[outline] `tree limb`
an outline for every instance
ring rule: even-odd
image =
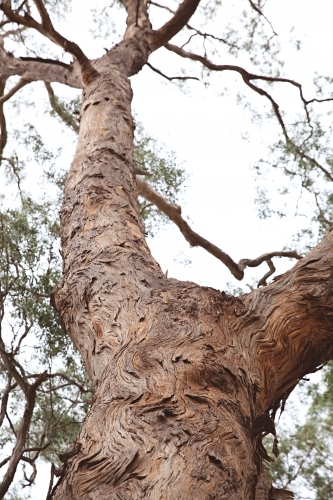
[[[187,241],[193,246],[200,246],[219,260],[226,266],[236,279],[242,280],[244,276],[244,271],[246,267],[256,267],[265,261],[269,265],[269,270],[260,281],[258,285],[266,285],[266,279],[274,273],[275,269],[270,258],[277,257],[286,257],[290,258],[301,259],[302,257],[294,251],[277,251],[264,254],[256,259],[241,259],[238,264],[226,253],[216,246],[192,230],[188,224],[183,218],[181,214],[181,207],[168,202],[166,199],[150,187],[138,174],[136,178],[138,194],[153,204],[176,224]]]
[[[277,34],[274,29],[271,22],[269,20],[263,12],[258,5],[257,5],[251,0],[249,0],[249,2],[253,10],[255,10],[259,15],[263,17],[270,26],[272,30],[274,36],[277,36]]]
[[[7,130],[6,121],[3,108],[3,103],[0,102],[0,158],[1,158],[5,147],[7,142]],[[0,77],[0,99],[3,98],[7,78]]]
[[[17,467],[22,455],[27,435],[29,429],[34,408],[35,405],[36,391],[39,385],[47,379],[47,373],[45,370],[32,385],[27,385],[27,392],[25,393],[26,399],[26,404],[17,435],[16,443],[13,450],[6,473],[4,475],[0,487],[0,498],[2,499],[8,490],[14,478]]]
[[[191,37],[192,39],[192,37],[197,35],[205,39],[208,38],[221,42],[233,48],[239,48],[236,44],[228,42],[226,39],[217,37],[211,34],[204,32],[202,32],[196,28],[195,28],[191,25],[187,23],[186,25],[185,25],[187,29],[196,32]],[[166,10],[172,14],[176,14],[174,13],[176,12],[167,6],[158,3],[154,1],[150,1],[149,4],[165,10]]]
[[[314,100],[305,100],[301,84],[293,80],[279,77],[271,77],[262,75],[258,75],[250,73],[240,66],[230,65],[218,65],[211,62],[205,57],[185,50],[173,44],[168,43],[165,44],[165,48],[185,58],[200,62],[209,69],[215,71],[233,71],[239,73],[242,77],[244,83],[257,93],[262,96],[266,97],[271,103],[277,119],[281,127],[286,143],[293,147],[299,156],[313,164],[320,170],[321,170],[328,180],[333,181],[333,175],[322,165],[314,158],[311,157],[302,151],[290,138],[278,104],[268,92],[252,83],[252,80],[258,80],[265,81],[269,83],[279,82],[282,83],[288,83],[298,88],[307,118],[308,123],[310,124],[309,114],[306,106]]]
[[[0,73],[3,78],[7,78],[14,75],[21,76],[22,79],[28,82],[31,81],[36,81],[55,82],[64,84],[74,88],[82,89],[83,87],[80,68],[78,63],[75,63],[68,65],[59,61],[49,59],[24,57],[20,58],[15,57],[3,49],[0,44]]]
[[[167,22],[160,28],[158,30],[154,30],[149,37],[149,42],[152,52],[164,45],[180,31],[188,22],[192,16],[195,12],[199,4],[200,0],[184,0],[180,5],[175,13],[171,19]]]
[[[26,85],[32,82],[30,81],[32,80],[27,80],[23,78],[21,78],[7,93],[0,97],[0,104],[2,104],[11,98],[15,93]]]
[[[38,23],[28,12],[24,12],[23,16],[19,14],[16,10],[12,10],[11,4],[11,0],[3,0],[0,8],[11,22],[14,22],[20,25],[34,29],[74,56],[80,65],[82,73],[82,77],[85,84],[87,84],[93,79],[98,76],[98,72],[93,67],[90,61],[79,46],[75,43],[68,40],[55,30],[48,13],[42,0],[34,0],[34,2],[41,18],[41,23]]]
[[[147,61],[146,65],[153,71],[160,75],[166,79],[170,81],[177,80],[190,80],[188,79],[200,81],[200,79],[196,77],[186,76],[182,76],[170,77],[166,75],[158,69],[153,66],[149,63]]]
[[[28,393],[28,386],[29,386],[24,379],[20,374],[15,366],[14,361],[9,353],[7,353],[3,340],[0,337],[0,355],[3,361],[5,367],[8,372],[16,381],[22,390],[26,397],[27,397]]]

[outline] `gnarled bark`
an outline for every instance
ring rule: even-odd
[[[267,457],[260,438],[267,432],[274,432],[274,424],[268,414],[304,375],[332,357],[333,310],[332,305],[332,233],[312,252],[291,270],[270,285],[239,299],[213,289],[166,278],[150,254],[135,207],[135,178],[132,158],[133,144],[133,125],[130,108],[132,93],[128,79],[143,63],[150,49],[127,40],[93,64],[100,75],[86,86],[83,95],[79,141],[66,186],[61,218],[64,267],[64,276],[55,293],[54,299],[67,331],[83,357],[96,391],[91,409],[84,423],[54,494],[55,499],[223,499],[255,499],[257,482],[257,498],[268,498],[270,483],[262,479],[262,457]]]
[[[65,463],[60,479],[50,496],[58,500],[145,499],[192,499],[265,500],[278,497],[262,465],[262,458],[270,459],[262,444],[262,437],[269,432],[275,435],[274,416],[279,405],[302,377],[333,357],[332,253],[333,233],[329,233],[319,246],[275,282],[239,299],[213,289],[166,278],[150,253],[136,209],[136,187],[133,163],[133,126],[129,77],[140,71],[152,52],[163,46],[183,57],[198,61],[211,70],[239,72],[248,86],[271,102],[287,143],[290,139],[277,103],[266,91],[253,85],[252,80],[280,81],[297,87],[308,118],[307,105],[300,84],[291,80],[254,75],[237,66],[212,64],[208,59],[168,43],[188,22],[199,4],[199,0],[184,0],[170,20],[157,30],[151,28],[146,1],[123,0],[128,16],[124,40],[99,59],[90,61],[80,47],[57,32],[42,0],[33,0],[41,19],[36,21],[22,4],[15,9],[9,0],[4,0],[0,5],[6,21],[36,30],[73,55],[75,60],[71,65],[48,59],[14,56],[5,50],[0,36],[0,75],[2,83],[0,106],[27,82],[41,80],[47,83],[56,82],[83,89],[79,138],[76,153],[67,179],[61,216],[64,275],[52,299],[61,316],[66,329],[83,357],[95,391],[92,407],[71,450],[60,457]],[[237,264],[212,244],[209,249],[241,278],[245,267],[255,265],[264,260],[270,265],[270,253],[253,260],[244,259]],[[21,426],[19,444],[10,462],[3,495],[7,490],[24,449],[26,426]],[[27,396],[26,423],[31,417],[36,384],[22,388]],[[208,242],[194,233],[174,214],[190,241],[207,246]],[[4,81],[15,74],[22,79],[4,95]],[[316,160],[299,151],[299,155],[316,165],[329,180],[333,177]],[[7,140],[4,117],[1,129],[2,150]],[[20,381],[14,369],[10,375]]]

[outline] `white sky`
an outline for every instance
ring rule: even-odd
[[[189,217],[193,229],[226,251],[236,260],[247,257],[254,258],[265,252],[281,249],[291,241],[291,237],[298,229],[299,219],[293,216],[296,193],[290,200],[291,215],[289,219],[259,221],[253,203],[255,195],[255,181],[251,165],[267,154],[267,144],[274,139],[275,126],[265,124],[262,128],[253,127],[249,114],[236,104],[233,94],[221,96],[222,86],[235,85],[235,77],[226,74],[216,79],[217,87],[206,89],[202,84],[195,82],[189,84],[190,91],[186,94],[153,73],[149,68],[145,68],[132,79],[134,94],[133,108],[147,132],[165,144],[167,149],[174,151],[190,175],[184,195],[183,214]],[[289,77],[310,82],[315,70],[331,75],[333,2],[329,0],[271,0],[266,10],[282,40],[289,40],[291,27],[296,26],[293,35],[303,41],[303,49],[299,52],[289,52],[285,72]],[[201,249],[191,249],[177,229],[171,226],[149,242],[153,254],[170,277],[189,280],[223,290],[228,281],[238,284],[222,264]],[[91,3],[86,0],[75,0],[72,14],[67,16],[68,24],[62,28],[63,34],[80,44],[89,57],[101,55],[104,47],[111,47],[108,43],[95,42],[90,35],[90,19],[89,10]],[[33,495],[34,500],[44,500],[49,478],[47,469]],[[170,57],[161,50],[154,57],[154,64],[162,69],[170,67]],[[289,92],[280,96],[285,105],[295,94]],[[278,261],[278,273],[290,266],[289,262]],[[179,260],[190,259],[192,264],[186,267],[174,261],[175,257]],[[253,96],[252,105],[261,102],[259,96]],[[242,134],[250,133],[250,141],[242,140]],[[251,272],[247,273],[245,283],[251,282]],[[263,265],[257,275],[262,276],[266,271]],[[51,136],[55,135],[51,127],[47,132]],[[227,15],[230,2],[225,2]],[[178,74],[168,69],[167,74]],[[71,159],[68,151],[68,166]]]

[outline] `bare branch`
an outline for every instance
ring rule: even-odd
[[[71,54],[76,58],[79,63],[81,68],[83,81],[87,84],[90,81],[98,76],[98,72],[93,67],[90,61],[79,46],[75,43],[68,40],[55,30],[48,13],[42,0],[33,0],[41,17],[41,24],[36,21],[28,12],[24,12],[23,16],[16,11],[12,10],[10,0],[3,0],[0,8],[5,14],[9,20],[23,26],[35,29],[40,33],[45,36]]]
[[[23,78],[21,78],[6,94],[0,97],[0,105],[2,104],[11,98],[15,93],[26,85],[30,83],[31,83],[32,80],[27,80]]]
[[[27,435],[30,425],[35,403],[36,391],[39,385],[47,379],[47,373],[45,370],[32,385],[26,384],[27,392],[25,392],[26,400],[26,405],[17,434],[16,444],[15,444],[9,463],[7,470],[3,477],[2,482],[0,485],[0,498],[3,498],[10,486],[14,478],[18,464],[22,456]]]
[[[68,65],[63,62],[49,59],[25,57],[19,58],[14,57],[0,46],[0,71],[3,78],[7,78],[16,75],[21,76],[24,81],[35,81],[56,82],[64,84],[74,88],[82,89],[83,86],[82,81],[80,68],[78,63]]]
[[[11,355],[7,352],[3,341],[0,337],[0,355],[7,370],[10,374],[16,381],[22,390],[26,397],[27,397],[28,393],[28,385],[24,379],[20,374],[15,366],[15,364],[14,360]]]
[[[0,39],[2,39],[2,40],[7,37],[10,36],[19,34],[27,28],[25,27],[19,27],[21,28],[12,29],[0,34]]]
[[[6,386],[3,392],[1,400],[0,419],[0,427],[1,427],[5,416],[7,411],[7,407],[9,394],[11,390],[11,377],[9,374]]]
[[[42,451],[46,449],[51,443],[51,441],[48,441],[45,445],[41,446],[37,446],[28,448],[26,448],[21,452],[24,453],[36,451]]]
[[[255,259],[241,259],[238,264],[227,254],[219,248],[192,230],[188,224],[183,218],[181,214],[181,207],[168,202],[165,198],[151,188],[140,176],[136,176],[138,195],[143,197],[148,201],[152,203],[161,211],[166,215],[176,224],[187,241],[193,246],[200,246],[219,260],[226,266],[236,279],[242,280],[244,276],[244,271],[246,267],[257,267],[266,260],[270,270],[260,281],[258,285],[265,285],[268,277],[272,275],[275,269],[271,261],[271,257],[285,257],[299,259],[303,258],[293,251],[279,251],[267,253]]]
[[[76,381],[77,380],[72,379],[65,374],[58,372],[60,373],[56,373],[48,374],[48,378],[50,379],[52,378],[59,377],[65,379],[70,385],[74,385],[79,388],[80,392],[83,393],[93,392],[93,390],[88,388],[87,390],[82,384],[81,384]]]
[[[180,31],[188,22],[196,10],[199,4],[200,0],[184,0],[179,7],[171,19],[166,23],[159,29],[155,31],[153,31],[149,38],[150,46],[152,51],[156,50],[160,47],[164,45]]]
[[[1,130],[0,137],[0,158],[1,158],[5,147],[7,142],[7,130],[6,121],[3,108],[3,103],[0,103],[0,132]],[[7,78],[0,78],[0,99],[4,96],[4,92]]]
[[[200,81],[200,79],[196,77],[186,76],[182,76],[170,77],[166,75],[162,72],[147,62],[146,65],[155,72],[157,73],[166,79],[170,81],[177,80],[190,80],[188,79]]]
[[[9,424],[9,426],[11,430],[15,437],[17,437],[17,433],[15,428],[7,412],[6,413],[6,418]]]
[[[185,25],[187,29],[196,32],[191,37],[192,39],[192,37],[197,35],[204,38],[204,39],[209,38],[210,38],[219,42],[221,42],[233,48],[238,48],[236,44],[228,42],[226,39],[214,36],[214,35],[204,32],[202,32],[196,28],[195,28],[191,25],[187,23],[186,25]],[[176,12],[169,7],[150,0],[149,4],[165,10],[166,10],[172,14],[176,14],[174,13]]]
[[[257,5],[251,0],[249,0],[249,2],[251,6],[259,15],[263,17],[270,26],[272,30],[274,36],[277,36],[277,34],[274,29],[271,22],[269,20],[265,15],[258,5]]]
[[[3,460],[0,462],[0,468],[1,468],[9,462],[10,458],[10,457],[11,456],[7,457]]]
[[[284,78],[274,77],[270,77],[262,75],[258,75],[250,73],[241,67],[233,65],[218,65],[211,62],[205,57],[185,50],[179,47],[169,43],[165,44],[165,48],[185,58],[192,60],[201,62],[207,68],[214,71],[233,71],[239,73],[242,77],[244,83],[257,93],[262,96],[266,97],[271,103],[276,117],[281,127],[286,143],[292,146],[300,157],[312,163],[320,170],[321,170],[328,180],[333,181],[333,175],[322,165],[314,158],[311,157],[302,151],[290,138],[278,104],[268,92],[252,83],[252,80],[258,80],[265,81],[269,83],[279,82],[282,83],[288,83],[298,88],[307,118],[309,124],[310,122],[309,114],[306,105],[313,101],[307,101],[304,97],[301,84],[293,80]]]

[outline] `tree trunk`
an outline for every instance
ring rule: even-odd
[[[120,56],[130,42],[125,42],[111,54],[93,63],[100,76],[87,85],[83,94],[80,131],[77,149],[67,180],[61,217],[64,276],[53,297],[67,331],[83,358],[96,391],[91,409],[86,418],[54,495],[54,499],[132,499],[226,499],[231,500],[254,499],[265,453],[261,443],[262,434],[275,431],[267,410],[275,411],[279,403],[305,374],[332,357],[332,233],[307,257],[275,282],[240,299],[210,288],[166,278],[150,253],[136,209],[133,161],[133,122],[130,109],[132,94],[128,77],[140,67],[138,52],[131,52],[131,61]],[[269,483],[260,481],[260,498],[268,498]]]

